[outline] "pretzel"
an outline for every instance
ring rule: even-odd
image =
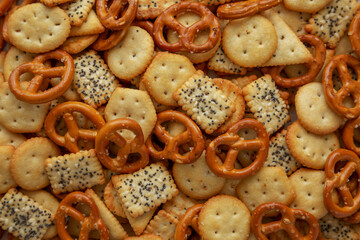
[[[12,5],[14,1],[15,0],[1,0],[0,5],[0,17],[4,15],[5,15],[5,13],[9,10]]]
[[[78,112],[82,114],[92,122],[95,126],[98,129],[105,125],[105,122],[102,116],[95,109],[88,105],[84,103],[72,101],[69,101],[58,105],[51,110],[45,119],[44,128],[47,135],[50,139],[60,146],[67,148],[70,152],[74,153],[79,151],[77,143],[79,139],[94,140],[97,134],[97,130],[79,129],[75,120],[72,114],[74,112]],[[56,122],[59,116],[63,117],[67,126],[68,132],[63,136],[57,134],[55,128]]]
[[[269,136],[263,124],[254,119],[246,118],[248,119],[243,119],[232,125],[227,132],[214,139],[208,146],[206,150],[206,160],[209,167],[217,176],[227,178],[242,179],[254,174],[262,167],[267,157],[269,146]],[[242,169],[235,169],[235,164],[238,154],[241,150],[258,150],[256,158],[250,165]],[[245,140],[238,135],[240,129],[250,128],[256,131],[257,135],[257,139]],[[217,149],[224,144],[230,148],[227,153],[223,164],[221,166],[217,158]]]
[[[2,34],[0,32],[0,51],[2,51],[2,50],[5,46],[5,42]],[[3,27],[4,22],[4,18],[0,18],[0,29],[4,28]]]
[[[110,49],[116,46],[126,35],[128,28],[128,27],[125,28],[119,31],[112,31],[108,29],[106,29],[103,33],[99,35],[98,39],[93,43],[91,47],[95,50],[98,51],[105,51]]]
[[[173,5],[168,8],[155,20],[154,27],[154,40],[159,47],[170,52],[177,52],[182,51],[194,53],[201,53],[206,52],[215,47],[221,37],[221,33],[219,21],[209,9],[204,5],[194,2],[185,1]],[[200,20],[189,27],[185,27],[174,18],[182,12],[192,12],[201,16]],[[176,31],[179,35],[179,41],[171,44],[167,42],[163,34],[165,25],[166,26]],[[194,39],[196,34],[206,29],[210,29],[210,33],[207,42],[201,45],[194,44]]]
[[[324,188],[324,204],[327,209],[334,217],[341,218],[349,217],[357,212],[360,208],[360,183],[357,187],[357,192],[355,196],[352,195],[348,184],[349,179],[355,171],[359,179],[360,173],[360,160],[356,154],[351,151],[344,149],[337,149],[329,155],[325,167],[326,180]],[[334,201],[333,194],[337,190],[339,196],[342,200],[343,205],[339,205],[335,199]],[[336,165],[340,162],[344,162],[345,164],[340,171],[336,172]]]
[[[326,55],[326,49],[325,45],[321,39],[317,36],[308,34],[309,35],[302,35],[298,38],[303,42],[307,43],[315,47],[315,56],[312,62],[306,63],[304,65],[308,68],[308,72],[305,75],[297,77],[291,78],[287,78],[283,77],[280,73],[281,73],[285,66],[276,66],[270,69],[270,74],[273,79],[279,86],[288,88],[301,86],[308,83],[312,82],[314,78],[318,75],[325,61]]]
[[[259,205],[253,212],[251,222],[251,227],[256,239],[261,240],[268,240],[267,235],[278,231],[282,230],[286,231],[291,239],[298,240],[315,240],[320,234],[320,228],[319,224],[316,219],[313,215],[303,210],[299,209],[292,209],[280,203],[274,202],[270,202]],[[281,220],[267,223],[266,224],[262,223],[264,216],[268,213],[272,212],[277,210],[281,215]],[[296,228],[295,223],[297,219],[302,220],[307,222],[309,226],[309,230],[306,236],[301,235],[298,229]]]
[[[189,226],[192,225],[194,225],[194,220],[197,219],[198,215],[202,208],[203,208],[204,204],[197,204],[187,209],[186,213],[182,216],[178,223],[176,227],[174,238],[176,240],[183,240],[187,239],[188,231],[187,231]]]
[[[360,78],[360,61],[350,55],[338,55],[333,57],[323,70],[322,83],[326,100],[330,107],[338,114],[346,118],[350,119],[355,118],[360,115],[360,82],[354,81],[352,79],[347,66],[348,65],[354,70],[356,74],[358,79]],[[332,76],[335,68],[339,74],[342,84],[341,90],[336,91],[333,89],[333,85]],[[344,106],[343,101],[349,94],[353,97],[355,106],[351,108]]]
[[[9,78],[9,85],[10,89],[17,99],[26,102],[36,104],[49,102],[61,96],[65,93],[72,83],[74,74],[74,63],[72,58],[69,54],[62,50],[56,50],[51,52],[39,55],[31,62],[22,64],[13,70]],[[61,77],[61,82],[52,88],[39,92],[41,86],[46,78],[53,78],[56,77]],[[20,85],[20,76],[30,71],[34,76],[26,90],[23,90]],[[54,67],[49,67],[43,64],[50,59],[55,59],[64,63],[64,66]]]
[[[158,114],[156,123],[154,129],[153,134],[155,134],[159,140],[165,144],[164,150],[159,150],[155,147],[151,136],[147,139],[146,144],[151,156],[157,159],[169,159],[175,162],[180,163],[191,163],[198,159],[201,155],[205,147],[205,141],[201,131],[197,125],[188,117],[184,114],[176,111],[171,110],[167,110]],[[182,124],[187,128],[184,132],[174,137],[169,134],[161,124],[167,121],[175,121]],[[179,150],[180,146],[192,142],[194,145],[190,151],[185,155],[180,154]]]
[[[56,218],[56,226],[60,239],[65,240],[71,240],[73,239],[69,234],[66,229],[66,216],[69,216],[77,221],[81,224],[81,228],[78,240],[85,240],[89,239],[89,233],[95,229],[99,231],[100,237],[101,240],[105,240],[109,239],[109,232],[106,226],[100,217],[99,210],[96,204],[92,198],[81,192],[72,192],[65,197],[60,203],[57,210],[55,218]],[[73,206],[74,203],[82,203],[87,205],[90,209],[90,215],[87,217],[82,213],[75,209]]]
[[[359,118],[348,120],[346,123],[343,130],[343,134],[342,137],[345,147],[350,150],[354,152],[358,155],[360,156],[360,148],[356,146],[355,142],[354,141],[354,130],[359,126],[360,122],[360,117],[357,117]]]
[[[121,30],[129,26],[134,19],[136,15],[138,4],[138,0],[113,0],[111,4],[106,0],[96,0],[96,12],[102,24],[107,28],[113,30]],[[129,3],[127,9],[122,12],[125,2]],[[121,17],[117,17],[121,14]]]
[[[148,164],[149,160],[149,154],[147,149],[144,143],[144,138],[142,130],[140,125],[135,121],[131,119],[124,118],[120,118],[114,120],[107,123],[99,130],[95,140],[95,148],[98,158],[104,166],[114,171],[121,173],[129,173],[134,172],[144,167]],[[114,142],[119,148],[117,155],[115,158],[110,157],[109,154],[108,149],[110,141]],[[135,137],[129,141],[125,139],[119,134],[117,132],[123,129],[129,130],[134,133]],[[140,154],[140,159],[135,162],[129,163],[127,162],[130,154],[135,153]]]
[[[282,2],[282,0],[248,0],[246,1],[224,4],[218,7],[217,11],[217,15],[219,18],[226,19],[236,19],[254,15],[260,12],[276,6]]]
[[[154,26],[152,22],[148,21],[136,21],[132,22],[133,27],[134,26],[137,26],[142,28],[146,30],[152,37],[153,35],[153,28]]]
[[[350,25],[349,29],[348,34],[352,47],[352,48],[356,53],[359,57],[360,55],[360,37],[359,33],[360,25],[360,12],[357,12],[357,13],[353,18]]]

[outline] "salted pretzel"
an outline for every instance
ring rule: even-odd
[[[346,123],[343,130],[343,134],[342,137],[345,147],[350,150],[354,152],[358,155],[360,156],[360,148],[357,146],[356,145],[354,141],[354,134],[355,128],[357,128],[359,126],[360,122],[360,117],[357,117],[359,118],[348,120]]]
[[[282,2],[282,0],[246,0],[248,1],[243,1],[239,2],[224,4],[218,7],[217,11],[217,15],[219,18],[226,19],[236,19],[254,15],[260,12],[276,6]]]
[[[82,114],[95,125],[96,128],[99,129],[106,123],[100,113],[90,106],[84,103],[72,101],[68,101],[58,105],[51,110],[45,119],[44,128],[47,135],[50,139],[60,146],[67,148],[70,152],[74,153],[80,151],[77,144],[79,139],[83,139],[91,141],[94,141],[97,134],[97,130],[79,129],[79,128],[73,115],[71,114],[74,112],[78,112]],[[68,131],[63,137],[56,132],[55,128],[58,117],[63,117],[64,120],[67,127]]]
[[[153,134],[155,134],[158,139],[165,144],[164,150],[159,150],[155,147],[151,135],[147,140],[146,144],[151,156],[157,159],[169,159],[175,162],[180,163],[191,163],[198,159],[201,155],[205,147],[205,141],[201,131],[197,125],[188,117],[184,114],[176,111],[169,110],[162,112],[157,115],[157,121],[154,128]],[[171,136],[161,124],[162,124],[168,121],[175,121],[182,124],[187,128],[184,132],[176,136]],[[183,155],[179,152],[181,145],[192,142],[194,145],[190,151]]]
[[[202,208],[203,208],[204,204],[197,204],[187,209],[187,210],[185,214],[181,217],[176,227],[174,238],[176,240],[186,240],[187,238],[189,226],[194,225],[194,220],[197,219],[198,215]]]
[[[208,165],[212,172],[218,176],[226,178],[242,179],[254,174],[262,167],[267,157],[269,146],[269,137],[264,125],[260,122],[254,119],[247,118],[239,121],[231,126],[227,132],[214,139],[208,146],[206,150],[206,160]],[[240,169],[235,169],[235,163],[237,160],[238,153],[243,150],[257,150],[256,159],[247,167]],[[239,130],[249,128],[255,130],[257,134],[257,139],[246,140],[238,135]],[[217,149],[222,146],[228,146],[229,148],[223,164],[217,160]]]
[[[173,5],[166,9],[156,20],[154,24],[154,39],[156,43],[160,48],[170,52],[175,52],[182,51],[196,53],[201,53],[209,51],[216,46],[221,36],[220,24],[215,15],[204,5],[194,2],[185,1]],[[202,17],[199,21],[188,27],[186,27],[176,20],[175,18],[179,13],[189,12],[196,13]],[[168,43],[164,36],[164,28],[166,27],[175,30],[179,35],[179,40],[175,43]],[[194,41],[196,34],[207,29],[211,30],[207,41],[201,45],[195,44]]]
[[[323,71],[322,82],[325,98],[329,106],[338,114],[346,118],[350,119],[355,118],[360,115],[360,82],[351,78],[348,67],[349,66],[354,70],[358,80],[360,76],[360,61],[354,57],[350,55],[346,55],[338,55],[332,58],[330,61],[325,67]],[[336,68],[342,83],[342,87],[337,92],[333,87],[333,73]],[[350,95],[353,97],[355,106],[351,108],[347,107],[343,104],[344,99]]]
[[[66,229],[66,217],[69,216],[77,221],[81,224],[81,228],[78,240],[85,240],[89,239],[89,233],[94,230],[96,230],[99,232],[101,240],[105,240],[109,239],[109,231],[104,223],[100,217],[99,210],[96,204],[92,198],[81,192],[72,192],[65,197],[60,203],[57,210],[55,218],[56,218],[56,226],[60,239],[65,240],[71,240],[73,239],[69,234]],[[87,217],[72,206],[77,203],[81,203],[88,206],[90,210],[90,215]]]
[[[9,10],[12,5],[14,1],[15,0],[1,0],[0,5],[0,17],[4,15],[5,15],[5,13]]]
[[[328,211],[334,216],[338,218],[342,218],[349,217],[356,213],[360,208],[360,184],[357,185],[357,192],[355,196],[352,195],[350,188],[348,184],[349,179],[353,173],[356,173],[359,179],[360,173],[360,160],[357,155],[353,152],[345,149],[338,149],[330,154],[325,165],[326,182],[325,183],[323,197],[324,195],[324,204]],[[333,194],[334,192],[338,192],[339,197],[341,197],[342,201],[342,206],[334,199]],[[336,172],[336,165],[341,162],[345,165],[339,170],[341,171]]]
[[[36,104],[49,102],[61,96],[65,93],[72,83],[74,74],[74,63],[72,58],[69,54],[62,50],[56,50],[51,52],[39,55],[31,62],[25,63],[20,65],[13,70],[9,78],[9,85],[10,89],[17,99],[26,102]],[[61,81],[55,86],[49,89],[39,92],[39,90],[46,78],[53,78],[56,77],[61,77]],[[20,85],[20,76],[28,72],[33,73],[34,76],[26,90],[23,90]],[[64,63],[64,66],[54,67],[49,67],[45,65],[45,61],[55,59]]]
[[[308,69],[308,71],[305,75],[297,77],[292,78],[288,78],[281,76],[280,72],[281,73],[285,66],[276,66],[270,69],[269,73],[278,86],[289,88],[301,86],[308,83],[312,82],[319,73],[325,61],[326,55],[326,49],[325,45],[322,40],[318,37],[314,35],[306,34],[308,35],[302,35],[298,38],[303,42],[307,43],[315,47],[315,56],[311,62],[305,63],[305,65]]]
[[[131,119],[124,118],[120,118],[114,120],[107,123],[99,130],[95,140],[95,148],[98,158],[103,165],[111,170],[121,173],[129,173],[134,172],[144,167],[148,164],[149,160],[149,154],[144,142],[144,138],[142,130],[140,125],[135,121]],[[108,149],[110,141],[115,143],[119,148],[117,155],[115,158],[110,157]],[[135,136],[131,140],[127,140],[118,133],[119,130],[123,130],[125,129],[131,131]],[[130,154],[134,153],[140,154],[140,157],[137,161],[129,163],[128,160]]]
[[[146,30],[152,37],[153,35],[153,28],[154,26],[152,22],[150,21],[133,21],[131,25],[133,26],[137,26],[142,28]]]
[[[135,18],[138,6],[138,0],[113,0],[110,5],[109,0],[96,0],[96,12],[102,24],[107,28],[113,30],[121,30],[129,26],[134,19]],[[127,2],[129,7],[123,11],[124,7]]]
[[[350,25],[349,29],[348,34],[352,47],[352,48],[356,53],[359,57],[360,55],[360,36],[359,32],[360,28],[360,12],[357,12],[357,13],[353,18]]]
[[[268,240],[267,235],[273,233],[283,230],[286,231],[290,238],[294,240],[316,240],[320,234],[320,228],[319,224],[316,219],[313,215],[303,210],[297,209],[292,209],[280,203],[274,202],[270,202],[259,205],[253,212],[251,220],[251,227],[256,239],[261,240]],[[309,231],[304,237],[298,230],[295,225],[296,219],[306,221],[309,226]],[[275,211],[281,213],[281,219],[277,221],[271,222],[264,224],[263,221],[264,216],[269,213]]]
[[[99,35],[98,39],[93,43],[91,47],[95,50],[98,51],[105,51],[110,49],[114,47],[125,37],[128,30],[128,27],[118,31],[112,31],[108,29],[106,29],[103,33]]]

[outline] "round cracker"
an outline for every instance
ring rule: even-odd
[[[9,78],[12,71],[18,66],[24,63],[31,62],[37,54],[28,53],[20,50],[13,46],[11,46],[5,58],[4,63],[4,77],[7,82]],[[34,74],[30,73],[25,73],[20,76],[20,81],[28,81],[32,79]]]
[[[284,4],[287,9],[292,10],[298,12],[315,13],[322,9],[332,1],[333,0],[315,0],[317,1],[311,0],[284,0]]]
[[[0,167],[1,165],[0,172],[0,193],[6,193],[10,188],[14,187],[18,186],[17,185],[12,176],[10,172],[10,164],[13,152],[15,151],[15,147],[13,146],[0,146]]]

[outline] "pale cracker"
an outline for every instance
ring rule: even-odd
[[[11,173],[16,183],[22,188],[26,190],[38,190],[43,188],[49,185],[49,180],[45,170],[45,161],[47,158],[59,156],[61,152],[59,148],[51,141],[47,138],[38,137],[34,138],[30,138],[18,146],[13,154],[10,167]]]
[[[107,169],[103,169],[105,179],[105,183],[104,184],[96,185],[93,187],[92,188],[99,197],[104,201],[104,192],[106,187],[109,182],[111,182],[111,178],[116,175],[119,174],[114,171]]]
[[[148,233],[153,233],[161,237],[162,239],[167,240],[174,240],[175,230],[179,220],[164,210],[160,210],[149,223],[146,228],[144,232],[145,234]]]
[[[187,114],[207,133],[210,134],[220,127],[232,115],[235,110],[235,106],[234,105],[213,81],[200,70],[199,70],[194,74],[173,94],[173,97]]]
[[[149,211],[159,206],[163,203],[169,200],[178,194],[178,191],[171,175],[162,163],[154,163],[136,172],[127,175],[121,182],[113,183],[118,193],[123,204],[123,208],[133,217],[140,216]]]
[[[77,54],[83,51],[97,40],[99,35],[84,35],[86,36],[70,37],[64,42],[60,48],[70,54]]]
[[[270,75],[266,75],[245,86],[243,92],[245,99],[251,111],[254,115],[256,119],[263,123],[268,133],[271,134],[275,132],[279,129],[286,123],[290,120],[290,115],[288,109],[288,107],[280,96],[279,91],[275,84]]]
[[[227,178],[229,179],[226,179],[224,186],[220,192],[218,193],[221,195],[228,195],[232,196],[237,197],[236,192],[236,188],[239,183],[240,183],[241,179],[233,179]]]
[[[70,31],[70,35],[68,36],[73,37],[78,36],[93,35],[103,33],[105,30],[105,28],[101,23],[99,19],[94,10],[91,10],[88,15],[86,19],[81,25],[82,26],[72,26]]]
[[[71,25],[76,26],[81,26],[86,19],[87,19],[88,15],[95,3],[95,0],[74,0],[76,1],[69,2],[61,5],[60,7],[65,11],[68,16],[70,20]]]
[[[204,239],[229,240],[237,239],[238,240],[247,240],[249,236],[250,232],[250,223],[251,217],[249,211],[243,202],[236,198],[231,196],[223,195],[219,195],[212,198],[207,201],[202,209],[199,214],[198,221],[198,225],[200,234]]]
[[[335,49],[335,55],[346,54],[352,55],[353,56],[357,58],[358,56],[353,49],[348,35],[347,32],[340,40],[337,45]]]
[[[174,163],[172,170],[173,175],[175,182],[177,186],[183,193],[192,198],[197,199],[207,199],[215,195],[220,192],[224,185],[226,179],[221,177],[216,176],[210,169],[207,164],[204,151],[202,155],[193,163],[187,164]]]
[[[251,212],[255,210],[255,208],[264,203],[269,202],[277,202],[281,203],[285,205],[289,205],[295,198],[296,194],[295,190],[285,172],[281,167],[263,167],[256,173],[254,175],[242,180],[237,187],[236,191],[239,198],[244,202]]]
[[[20,239],[37,240],[42,238],[53,220],[54,216],[51,212],[30,198],[17,191],[15,188],[11,188],[0,201],[0,225],[2,229],[6,230],[14,236],[20,238]]]
[[[114,76],[102,58],[93,50],[89,50],[74,59],[75,71],[73,84],[82,99],[89,105],[94,107],[98,107],[107,102],[115,89],[118,85],[118,83]]]
[[[63,97],[62,102],[57,102],[57,104],[56,105],[66,101],[66,100],[71,101],[81,101],[80,95],[77,92],[73,84],[70,85],[70,86],[62,96]],[[62,78],[51,78],[50,80],[50,84],[53,86],[55,86],[60,83],[61,79]],[[52,104],[53,105],[49,108],[51,109],[56,106]],[[56,102],[51,102],[54,103]]]
[[[12,176],[10,172],[10,165],[12,157],[13,152],[15,151],[15,147],[13,146],[0,146],[0,167],[1,165],[0,172],[0,193],[6,193],[9,189],[17,186],[17,185]]]
[[[169,106],[178,106],[177,102],[173,98],[173,93],[179,88],[196,72],[196,70],[193,65],[188,58],[181,55],[168,53],[164,52],[158,52],[153,59],[151,63],[144,74],[142,81],[150,94],[157,102]]]
[[[5,51],[1,51],[0,54],[0,73],[2,73],[3,75],[4,71],[4,64],[7,53],[7,51],[3,50]]]
[[[104,201],[108,209],[114,214],[121,217],[126,218],[125,214],[121,206],[121,202],[117,193],[113,185],[112,181],[109,181],[104,190],[104,196],[103,194],[104,200]]]
[[[128,30],[125,36],[121,41],[121,42],[107,52],[107,63],[111,71],[120,79],[128,81],[144,72],[151,61],[153,57],[154,51],[154,42],[152,36],[145,30],[139,27],[135,26],[131,26]]]
[[[49,8],[40,3],[32,3],[34,4],[29,4],[17,9],[9,16],[7,26],[8,35],[10,43],[19,49],[27,52],[36,53],[42,53],[50,51],[60,46],[67,38],[70,32],[70,23],[69,19],[64,11],[58,7]]]
[[[48,175],[52,189],[56,194],[65,192],[69,192],[77,190],[89,188],[95,185],[105,183],[105,180],[102,167],[98,159],[97,159],[94,149],[89,151],[83,151],[76,153],[68,154],[61,156],[46,159],[45,164],[45,169]]]
[[[7,82],[10,76],[10,75],[15,68],[20,65],[27,62],[31,62],[37,54],[29,53],[25,52],[18,49],[14,46],[11,46],[5,58],[4,63],[4,77]],[[32,79],[33,75],[32,73],[25,73],[20,76],[20,81],[28,81]]]
[[[172,109],[172,107],[161,104],[156,101],[149,93],[142,80],[142,76],[141,79],[138,84],[138,86],[139,90],[146,91],[150,97],[150,98],[157,113],[167,110]]]
[[[231,79],[230,81],[233,83],[242,91],[242,90],[244,87],[257,79],[259,78],[257,76],[252,74],[253,75],[239,77]]]
[[[138,6],[136,14],[136,19],[153,19],[160,15],[163,11],[172,5],[180,2],[184,0],[159,0],[155,1],[151,0],[138,0]]]
[[[246,18],[234,20],[227,24],[223,32],[222,45],[225,53],[231,61],[240,66],[247,67],[255,67],[264,64],[272,57],[277,47],[278,41],[276,30],[271,22],[261,15],[255,15]]]
[[[198,203],[195,200],[188,197],[180,191],[179,190],[179,194],[172,199],[163,204],[162,209],[171,214],[175,216],[179,219],[186,213],[187,209],[193,206]]]
[[[18,100],[12,93],[7,82],[5,82],[0,84],[0,123],[10,131],[14,133],[26,133],[37,132],[41,130],[44,121],[50,105],[50,103],[38,104],[31,104]],[[29,82],[21,82],[22,87],[28,86]]]
[[[332,0],[327,6],[315,14],[309,21],[309,25],[307,25],[305,29],[312,34],[321,38],[326,45],[330,48],[335,48],[338,43],[345,32],[353,17],[358,10],[359,4],[356,0]]]
[[[16,147],[26,140],[26,137],[25,137],[21,134],[14,133],[8,130],[1,124],[0,125],[0,146],[7,145],[11,145],[15,147]]]
[[[323,237],[334,240],[359,240],[360,238],[360,237],[359,233],[354,230],[351,225],[347,224],[339,219],[335,218],[331,214],[327,214],[327,215],[319,220],[320,229]]]
[[[241,166],[246,167],[250,165],[252,163],[256,156],[256,151],[252,150],[243,150],[238,153],[237,159],[241,168]],[[255,130],[250,128],[244,128],[246,129],[241,129],[238,133],[239,136],[246,140],[256,139],[257,138],[257,134]],[[254,117],[253,116],[249,116],[249,114],[247,114],[246,113],[245,118],[250,118],[254,119]],[[237,165],[236,167],[237,162],[235,162],[235,168],[238,169]]]
[[[283,2],[286,8],[294,11],[301,12],[311,13],[315,13],[322,9],[333,0],[319,0],[315,1],[311,0],[284,0]]]
[[[241,75],[246,74],[246,68],[244,68],[234,63],[227,57],[222,48],[222,46],[220,46],[217,50],[215,54],[212,58],[210,58],[207,64],[208,69],[210,69],[219,72],[231,74],[239,74]]]

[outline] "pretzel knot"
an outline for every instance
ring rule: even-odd
[[[81,192],[72,192],[65,197],[60,203],[55,216],[56,220],[56,225],[57,229],[60,239],[67,240],[71,240],[73,239],[69,234],[66,229],[66,216],[69,216],[79,222],[81,226],[80,234],[78,238],[80,240],[85,240],[89,239],[89,233],[96,229],[100,234],[100,240],[109,240],[109,232],[106,226],[100,217],[99,211],[97,206],[93,199],[85,194]],[[90,208],[90,215],[87,217],[73,207],[74,203],[82,203],[86,205]]]
[[[256,173],[263,165],[267,157],[269,146],[269,137],[263,124],[254,119],[243,119],[232,125],[226,133],[213,140],[208,146],[206,152],[206,160],[209,167],[217,176],[228,178],[240,179],[245,178]],[[242,169],[235,169],[235,164],[238,154],[241,150],[257,150],[257,156],[253,163]],[[258,139],[246,140],[239,136],[238,133],[240,129],[250,128],[256,131]],[[229,149],[223,164],[217,160],[217,155],[216,155],[218,148],[225,145],[230,148]]]
[[[185,1],[173,5],[166,9],[156,20],[154,24],[154,40],[159,47],[167,51],[171,52],[186,51],[184,52],[201,53],[206,52],[214,48],[220,39],[221,35],[220,25],[218,20],[212,12],[204,5],[194,2]],[[188,27],[186,27],[176,20],[174,17],[183,12],[189,12],[196,13],[202,17],[199,21]],[[179,41],[171,44],[165,40],[164,31],[165,26],[176,31],[179,35]],[[211,30],[207,42],[201,45],[194,44],[194,41],[196,34],[207,29]]]
[[[197,223],[198,215],[202,208],[203,208],[204,204],[197,204],[187,209],[186,213],[182,216],[178,223],[176,227],[174,238],[176,240],[183,240],[187,239],[189,226],[193,226],[198,231],[197,227]]]
[[[74,72],[74,63],[72,58],[69,54],[62,50],[55,50],[55,51],[40,55],[34,58],[32,62],[22,64],[13,70],[9,78],[9,85],[10,89],[17,99],[26,102],[36,104],[49,102],[63,95],[70,86],[73,80]],[[34,76],[26,90],[23,90],[20,85],[20,76],[30,71]],[[61,81],[55,86],[49,89],[42,91],[41,87],[46,83],[47,78],[61,77]],[[55,59],[64,63],[64,66],[54,67],[47,67],[44,63],[51,59]]]
[[[282,0],[247,0],[249,1],[244,1],[232,3],[224,4],[218,7],[217,12],[218,17],[224,19],[236,19],[254,15],[260,12],[276,6],[282,2]]]
[[[288,88],[301,86],[308,83],[312,82],[319,73],[325,61],[326,55],[326,49],[325,45],[321,39],[313,35],[302,35],[298,37],[302,42],[306,42],[315,47],[315,55],[314,60],[304,65],[308,68],[308,72],[305,75],[297,77],[291,78],[285,78],[280,75],[281,71],[283,70],[285,66],[278,66],[271,68],[270,73],[277,85]]]
[[[251,221],[251,227],[256,239],[261,240],[268,240],[267,236],[268,234],[283,230],[287,232],[290,238],[295,240],[316,240],[320,233],[320,227],[315,217],[311,214],[303,210],[297,209],[292,209],[280,203],[274,202],[269,202],[260,205],[254,210]],[[266,224],[262,223],[264,216],[269,213],[275,211],[281,213],[281,220],[267,223]],[[307,222],[309,226],[309,231],[307,235],[303,236],[296,227],[295,223],[297,219],[302,220]]]
[[[52,109],[46,117],[44,125],[45,131],[48,137],[53,141],[60,146],[67,148],[70,152],[74,153],[79,151],[78,144],[77,144],[79,139],[83,139],[87,140],[94,141],[97,134],[97,130],[79,129],[76,121],[73,115],[73,112],[77,112],[82,114],[95,125],[96,128],[99,129],[106,124],[100,113],[90,106],[84,103],[71,101],[69,101],[58,105]],[[55,129],[56,124],[59,117],[63,117],[64,120],[67,127],[68,131],[64,136],[58,134]]]
[[[149,160],[149,154],[147,149],[144,143],[144,138],[142,130],[139,124],[135,121],[131,119],[124,118],[120,118],[114,120],[107,123],[99,130],[95,140],[95,149],[98,157],[102,164],[106,167],[114,171],[121,173],[129,173],[134,172],[144,167],[148,164]],[[110,157],[109,154],[108,149],[110,141],[115,143],[119,148],[117,155],[115,158]],[[117,132],[120,130],[125,130],[123,129],[129,130],[136,135],[130,140],[125,139]],[[128,160],[130,155],[135,153],[140,155],[140,157],[137,161],[129,163]]]
[[[175,162],[180,163],[191,163],[200,157],[205,147],[205,141],[201,131],[197,125],[188,117],[184,114],[176,111],[169,110],[159,113],[157,117],[158,118],[154,128],[153,134],[155,134],[159,140],[165,144],[164,150],[159,150],[156,146],[155,148],[151,135],[147,140],[146,144],[149,150],[151,156],[157,159],[169,159]],[[169,121],[173,121],[178,122],[185,126],[186,130],[180,134],[176,136],[171,136],[169,132],[160,124],[162,124]],[[190,151],[185,154],[181,154],[179,151],[181,146],[187,143],[194,145],[190,149]]]
[[[352,20],[349,29],[348,34],[352,47],[358,56],[360,56],[360,37],[359,33],[360,25],[360,12],[357,12],[357,13]]]
[[[14,1],[15,0],[2,0],[0,3],[0,17],[4,15],[5,15],[5,13],[9,10],[12,5]]]
[[[131,24],[134,19],[136,15],[138,4],[138,0],[113,0],[111,4],[106,0],[96,0],[96,12],[102,24],[107,28],[113,30],[121,30],[125,28]],[[128,6],[126,10],[122,11],[126,3],[128,3]],[[117,17],[121,15],[121,18]]]
[[[355,144],[354,139],[354,134],[355,128],[357,128],[360,124],[360,117],[357,117],[359,118],[348,120],[346,123],[343,130],[343,134],[342,136],[345,147],[350,150],[354,152],[359,156],[360,156],[360,148]]]
[[[323,70],[322,83],[326,100],[330,107],[338,114],[346,118],[350,119],[355,118],[360,115],[360,82],[356,81],[360,78],[360,61],[350,55],[338,55],[333,57]],[[333,73],[336,68],[340,78],[342,86],[337,92],[333,87]],[[344,106],[344,100],[347,96],[351,95],[354,101],[355,106],[351,107]],[[356,73],[357,79],[353,80],[351,76],[349,71],[348,66]]]
[[[124,29],[117,31],[112,31],[108,29],[105,30],[105,32],[101,33],[95,43],[93,43],[91,47],[95,50],[98,51],[105,51],[110,49],[114,47],[125,37],[129,27],[125,27]]]
[[[357,184],[357,190],[356,195],[353,196],[352,192],[348,183],[350,182],[350,177],[355,173],[357,174],[357,178],[359,179],[360,173],[360,160],[354,152],[344,149],[338,149],[330,154],[327,160],[325,167],[326,180],[324,188],[324,202],[325,206],[330,213],[334,216],[338,218],[347,218],[345,217],[355,218],[353,217],[360,218],[360,213],[356,213],[360,208],[360,184]],[[333,194],[335,191],[339,193],[339,197],[343,200],[341,205],[334,199]],[[338,172],[337,170],[340,163],[342,163],[341,168]],[[356,217],[351,215],[356,214]]]

